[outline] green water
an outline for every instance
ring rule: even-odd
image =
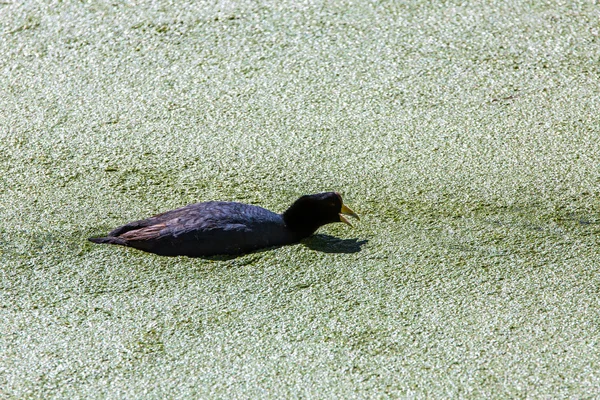
[[[374,398],[591,397],[600,389],[600,288],[599,267],[600,201],[600,7],[592,2],[377,2],[155,2],[137,5],[125,2],[0,2],[0,331],[0,398]],[[164,258],[125,248],[95,245],[85,240],[129,221],[202,200],[236,200],[282,212],[298,195],[336,189],[361,217],[353,229],[341,224],[326,227],[304,243],[229,259]]]

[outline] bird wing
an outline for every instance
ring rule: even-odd
[[[191,211],[196,210],[196,212],[200,212],[201,208],[199,206],[202,204],[193,204],[178,209],[172,210],[159,214],[153,216],[149,218],[131,222],[115,229],[108,234],[109,237],[117,236],[121,236],[128,232],[145,228],[150,228],[155,225],[159,225],[164,224],[163,228],[168,224],[170,220],[173,220]],[[154,232],[154,229],[150,230]]]
[[[126,232],[119,235],[119,237],[129,241],[135,241],[150,240],[155,239],[161,236],[161,232],[166,228],[167,224],[161,223],[163,224],[158,224],[147,226],[137,229],[130,230]]]
[[[206,202],[193,204],[153,216],[147,219],[135,221],[117,228],[110,232],[108,236],[114,236],[129,240],[149,240],[167,236],[180,237],[192,234],[197,237],[197,234],[209,232],[213,235],[220,231],[228,231],[247,232],[251,230],[250,225],[254,219],[247,215],[249,209],[251,215],[257,211],[244,205],[240,212],[240,205],[235,203],[217,202]]]
[[[136,229],[130,223],[131,230],[126,231],[118,236],[128,241],[140,241],[153,240],[169,236],[173,238],[181,238],[192,235],[198,239],[206,234],[212,235],[219,234],[216,232],[225,232],[229,231],[246,232],[249,230],[248,225],[241,223],[229,223],[226,221],[213,219],[204,215],[195,215],[188,213],[183,218],[180,214],[170,215],[173,217],[169,219],[163,217],[163,222],[145,226]]]

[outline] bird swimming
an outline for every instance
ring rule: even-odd
[[[122,245],[165,256],[182,256],[197,257],[219,255],[237,255],[268,247],[293,244],[313,234],[318,228],[329,223],[342,222],[352,226],[344,214],[359,219],[358,215],[343,203],[341,195],[335,191],[301,196],[281,215],[258,206],[234,202],[212,201],[193,204],[153,216],[149,218],[128,223],[109,232],[106,237],[88,238],[93,243]]]

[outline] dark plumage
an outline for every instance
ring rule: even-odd
[[[262,248],[295,243],[312,234],[321,226],[335,222],[343,222],[350,225],[342,213],[359,218],[351,209],[345,206],[339,193],[329,192],[302,196],[281,215],[257,206],[233,202],[212,201],[194,204],[153,216],[147,219],[131,222],[110,232],[107,237],[89,238],[91,242],[122,245],[165,256],[176,256],[183,255],[193,257],[226,254],[231,255],[245,253]]]

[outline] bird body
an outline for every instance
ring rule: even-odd
[[[170,256],[184,255],[192,257],[209,256],[220,254],[242,254],[262,248],[296,243],[305,237],[309,236],[321,226],[331,222],[348,222],[341,214],[343,209],[348,214],[357,217],[349,208],[343,205],[341,197],[338,193],[331,192],[301,197],[284,214],[278,214],[258,206],[234,202],[212,201],[193,204],[145,219],[132,222],[115,229],[105,237],[88,239],[95,243],[101,243],[122,245],[161,255]]]

